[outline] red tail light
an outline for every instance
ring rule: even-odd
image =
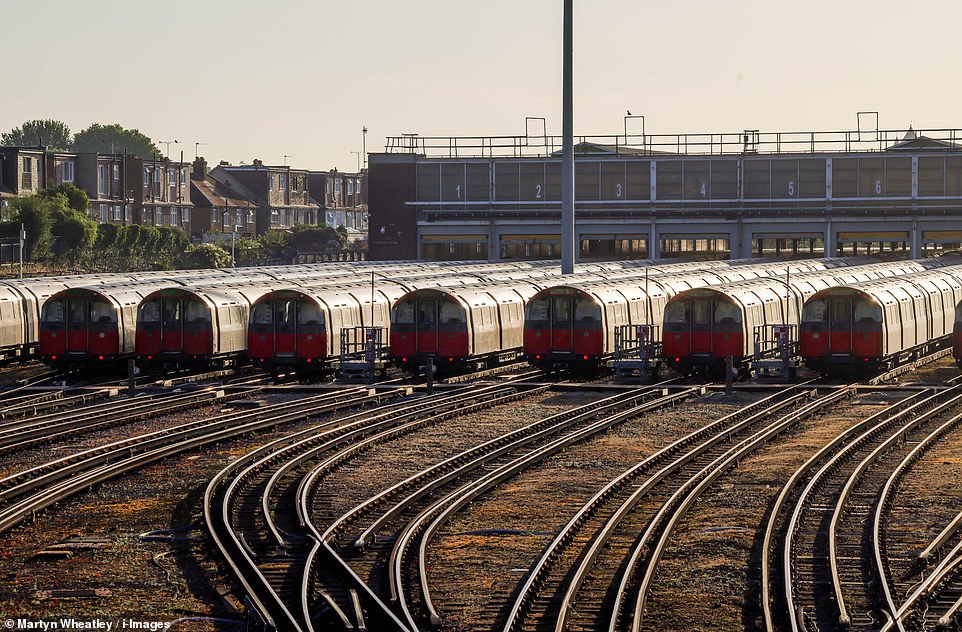
[[[453,357],[449,357],[449,362],[453,362],[454,360],[454,358]]]
[[[537,354],[536,357],[537,360],[540,360],[541,358],[540,354]]]
[[[589,356],[588,355],[584,355],[583,358],[583,360],[588,360],[589,358]]]
[[[99,360],[103,361],[106,358],[102,355],[100,355],[99,358]]]
[[[148,355],[147,358],[148,360],[152,360],[152,355]]]
[[[402,362],[406,363],[408,360],[405,356],[403,359],[402,357]]]
[[[52,360],[56,360],[58,356],[54,355],[52,356],[51,357]]]
[[[312,360],[311,358],[307,358],[306,362],[311,364]]]

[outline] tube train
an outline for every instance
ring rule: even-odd
[[[893,278],[887,278],[829,288],[817,293],[806,301],[802,314],[800,329],[799,354],[807,366],[823,373],[846,372],[861,369],[871,371],[890,368],[953,345],[953,326],[958,320],[956,315],[962,308],[962,265],[955,266]]]
[[[58,368],[94,364],[113,364],[137,356],[147,364],[221,364],[241,358],[246,352],[248,318],[251,302],[275,287],[302,284],[327,285],[348,283],[363,284],[369,272],[446,277],[456,271],[477,283],[486,280],[485,274],[526,274],[551,268],[547,262],[483,263],[455,266],[431,263],[374,264],[353,267],[325,264],[153,273],[136,276],[66,277],[62,283],[54,283],[36,303],[44,305],[35,319],[34,345],[45,362]],[[24,340],[10,338],[10,347],[19,348],[26,346]],[[8,328],[15,320],[4,323]]]
[[[614,286],[644,289],[646,276],[650,281],[672,273],[678,284],[703,284],[752,277],[771,270],[771,264],[762,264],[755,260],[716,261],[708,271],[700,262],[646,266],[644,276],[636,269],[621,274],[607,273],[602,280],[591,274],[570,276],[561,287],[552,279],[481,287],[447,288],[443,291],[420,290],[401,297],[392,309],[390,355],[395,365],[417,372],[431,358],[435,368],[442,372],[487,366],[524,356],[537,366],[548,368],[556,364],[568,366],[583,353],[586,340],[596,340],[601,331],[601,319],[596,310],[582,314],[572,288]],[[791,263],[799,269],[818,269],[830,265],[845,265],[850,262],[843,258]],[[597,360],[597,354],[591,353],[585,363]],[[604,299],[599,299],[595,306],[607,305]],[[557,319],[557,330],[551,325]]]
[[[144,364],[183,365],[224,364],[246,359],[251,305],[273,290],[350,286],[353,298],[337,306],[342,311],[353,308],[358,314],[344,321],[367,325],[360,315],[369,274],[379,278],[376,286],[400,288],[387,294],[389,301],[417,287],[496,282],[514,278],[541,278],[558,274],[557,262],[534,261],[530,262],[426,262],[323,264],[177,272],[147,273],[133,277],[121,275],[66,277],[63,283],[46,282],[50,287],[34,303],[38,306],[46,299],[47,309],[37,311],[32,339],[43,361],[58,367],[116,363],[136,356]],[[332,347],[319,358],[302,345],[303,353],[288,357],[281,344],[273,354],[266,354],[262,344],[257,357],[264,365],[307,363],[336,356]],[[586,267],[601,273],[612,274],[647,264],[643,261],[600,263]],[[11,336],[10,345],[17,350],[27,343]],[[4,319],[5,327],[16,328],[16,319]],[[376,325],[388,325],[387,315]],[[330,336],[330,345],[336,344],[336,336]],[[257,333],[266,336],[262,326]]]

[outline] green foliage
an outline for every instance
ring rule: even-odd
[[[62,210],[59,200],[46,199],[39,196],[32,196],[16,198],[11,205],[14,211],[12,222],[15,226],[23,225],[26,232],[25,259],[31,261],[41,261],[50,257],[53,240],[52,228],[53,224],[53,213],[58,210]]]
[[[266,259],[263,253],[263,249],[260,242],[256,239],[244,238],[237,238],[234,242],[234,257],[235,265],[240,266],[250,266],[257,265]],[[222,240],[219,244],[227,250],[230,250],[230,239]]]
[[[295,225],[289,239],[289,245],[299,253],[312,252],[336,251],[342,249],[346,242],[346,230],[340,231],[327,226]]]
[[[96,123],[74,135],[74,152],[110,153],[111,141],[113,141],[113,151],[120,154],[125,150],[129,153],[144,159],[152,159],[154,155],[163,156],[151,139],[136,129],[128,130],[117,124],[100,125]]]
[[[75,265],[85,260],[92,254],[91,249],[96,240],[98,231],[98,224],[83,213],[64,206],[52,211],[52,230],[55,237],[52,252],[56,257],[68,263]]]
[[[186,256],[184,259],[185,267],[194,269],[231,267],[232,263],[230,253],[222,247],[212,243],[204,243],[195,246],[191,246],[187,249]]]
[[[269,261],[288,261],[293,257],[294,249],[290,246],[289,241],[291,237],[290,233],[278,231],[269,231],[256,238],[260,245],[262,260]]]
[[[71,209],[84,214],[87,212],[89,205],[89,199],[85,191],[77,187],[72,183],[61,183],[60,185],[54,186],[49,186],[38,193],[41,197],[50,198],[54,198],[60,196],[65,200],[65,205]]]
[[[71,133],[69,127],[61,121],[47,119],[45,120],[33,120],[25,122],[19,127],[13,129],[8,133],[0,134],[0,144],[10,146],[45,146],[52,151],[67,151],[72,149]]]

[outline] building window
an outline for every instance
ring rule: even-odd
[[[109,219],[109,205],[103,204],[99,204],[99,221],[102,223],[107,223]]]
[[[286,174],[280,174],[279,176],[280,190],[282,191],[286,191],[287,189],[287,178]]]
[[[334,193],[339,195],[342,191],[342,186],[341,179],[339,178],[335,178],[334,183]]]
[[[272,209],[271,214],[271,224],[276,226],[279,222],[279,214],[277,210],[276,209]]]
[[[144,174],[144,185],[149,187],[150,183],[150,170],[145,169]]]
[[[153,212],[154,214],[154,224],[157,226],[163,226],[162,217],[162,212],[159,208],[155,208]]]
[[[254,210],[249,208],[247,214],[247,220],[248,224],[255,224],[256,220],[255,219],[255,212]]]
[[[347,181],[348,188],[347,193],[352,196],[355,192],[355,179],[351,178],[350,177]]]
[[[282,226],[286,226],[287,224],[287,209],[282,209],[280,210],[280,214],[279,225]]]
[[[121,178],[120,167],[120,165],[115,163],[113,166],[113,179],[118,182]]]
[[[179,225],[179,209],[176,207],[171,207],[171,226],[175,226]]]
[[[32,158],[25,157],[23,161],[23,173],[28,174],[32,173]]]
[[[61,182],[74,182],[74,162],[64,162],[59,164],[60,172],[60,178]]]
[[[98,192],[100,196],[105,197],[109,195],[109,178],[108,165],[102,164],[98,166]]]
[[[274,191],[275,187],[275,174],[271,173],[270,175],[269,173],[269,189]]]

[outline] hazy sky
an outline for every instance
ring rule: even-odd
[[[155,140],[180,140],[169,151],[192,159],[196,141],[209,162],[263,160],[302,168],[355,170],[365,125],[368,152],[383,151],[385,137],[409,133],[440,136],[523,135],[525,116],[547,117],[548,134],[561,134],[561,0],[289,0],[274,2],[247,0],[0,0],[0,41],[7,60],[0,67],[0,130],[6,131],[36,117],[63,120],[76,132],[96,121],[137,128]],[[962,67],[957,40],[962,20],[959,0],[764,0],[574,0],[575,135],[619,134],[626,109],[645,116],[647,133],[832,130],[855,129],[857,111],[879,111],[882,129],[962,127]]]

